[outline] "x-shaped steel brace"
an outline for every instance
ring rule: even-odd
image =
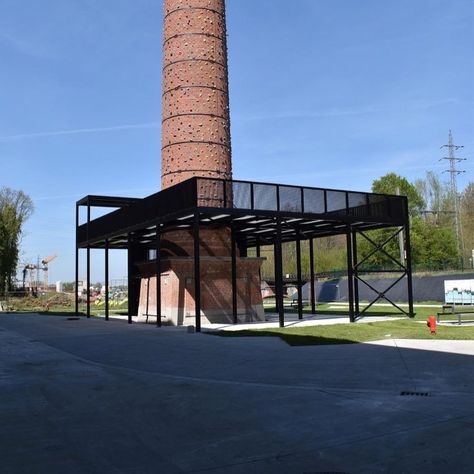
[[[388,302],[393,306],[406,315],[409,316],[409,313],[407,312],[399,306],[386,296],[387,293],[401,281],[407,274],[406,270],[402,275],[385,290],[381,292],[376,289],[366,281],[359,276],[355,274],[355,278],[363,283],[368,287],[375,293],[378,295],[376,299],[363,309],[358,315],[359,317],[362,315],[371,307],[377,302],[382,299],[386,300]]]
[[[375,248],[359,262],[356,264],[354,269],[356,270],[371,257],[378,252],[382,253],[395,263],[402,271],[407,272],[407,268],[398,261],[383,248],[390,242],[390,241],[396,237],[403,231],[403,227],[401,227],[393,234],[386,239],[383,243],[379,244],[369,237],[363,232],[358,232]]]

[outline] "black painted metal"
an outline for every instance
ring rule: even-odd
[[[79,314],[79,294],[78,290],[79,280],[79,250],[76,242],[75,248],[75,315],[78,316]],[[76,204],[76,241],[77,243],[77,234],[79,223],[79,206],[80,205]]]
[[[121,197],[113,196],[108,196],[88,195],[76,202],[78,206],[84,206],[88,205],[91,207],[116,208],[121,208],[128,207],[132,204],[142,201],[142,198]]]
[[[109,248],[130,250],[129,235],[133,233],[136,245],[144,251],[155,248],[156,225],[167,231],[187,226],[191,228],[211,226],[233,227],[235,243],[241,251],[255,246],[259,257],[261,245],[274,245],[275,257],[275,276],[280,272],[283,280],[283,268],[278,269],[277,262],[282,243],[309,240],[313,275],[314,271],[314,238],[345,234],[349,225],[353,234],[357,232],[367,238],[365,232],[374,229],[409,226],[406,197],[366,193],[360,193],[334,189],[312,188],[267,183],[207,178],[193,178],[143,199],[114,197],[88,196],[78,201],[77,206],[88,206],[88,223],[81,225],[76,219],[76,235],[77,255],[76,278],[79,279],[79,248],[105,248],[107,238]],[[357,313],[357,285],[362,279],[359,274],[360,266],[369,256],[358,262],[354,236],[351,244],[354,312]],[[97,206],[118,209],[90,222],[90,208]],[[411,254],[407,251],[407,265],[400,267],[411,280]],[[283,312],[283,304],[279,308],[279,303],[283,301],[283,288],[276,300],[278,313]],[[375,244],[374,252],[382,251],[386,243]],[[134,259],[140,258],[140,251],[133,251]],[[316,300],[312,298],[312,311],[316,311]],[[411,281],[408,284],[408,292],[412,291]]]
[[[150,278],[147,278],[146,293],[146,306],[145,310],[146,320],[146,324],[148,323],[149,317],[149,308],[150,290]]]
[[[413,295],[412,269],[412,255],[411,248],[410,227],[408,223],[404,228],[405,232],[405,241],[406,261],[405,265],[406,269],[407,283],[408,301],[409,307],[409,317],[414,318],[415,314],[414,312]],[[409,218],[407,215],[407,223]]]
[[[133,243],[131,233],[128,236],[128,270],[127,274],[128,284],[128,324],[132,324],[133,321],[132,318],[133,305],[131,291],[133,287],[134,282],[133,281],[133,254],[132,247]]]
[[[237,294],[237,269],[236,242],[234,229],[232,229],[231,234],[231,269],[232,301],[232,306],[233,324],[238,324]]]
[[[404,228],[399,228],[381,243],[377,243],[369,236],[362,232],[359,233],[363,237],[373,246],[373,250],[360,261],[355,264],[355,278],[364,284],[376,294],[376,298],[370,302],[362,311],[359,311],[358,316],[362,316],[376,303],[382,299],[386,301],[405,315],[410,316],[410,312],[406,311],[390,299],[386,294],[407,276],[408,288],[408,296],[409,306],[413,307],[413,293],[410,294],[411,282],[411,278],[408,277],[411,272],[411,259],[407,261],[405,265],[391,255],[384,247],[401,233]],[[401,274],[398,279],[395,279],[385,290],[381,291],[377,289],[370,283],[360,276],[359,271],[372,274],[379,273],[397,273]],[[360,270],[361,265],[367,261],[371,256],[376,254],[377,252],[381,252],[393,262],[397,268],[393,269]]]
[[[206,7],[199,7],[192,6],[188,7],[182,7],[172,10],[166,14],[165,13],[164,19],[168,18],[171,15],[177,12],[187,11],[196,10],[201,10],[205,12],[210,12],[215,13],[222,17],[223,13],[222,12],[215,9],[210,8]]]
[[[360,311],[359,289],[358,268],[358,261],[357,238],[357,233],[353,231],[352,236],[352,251],[353,269],[354,279],[353,277],[354,293],[355,315],[358,316]]]
[[[311,310],[312,314],[316,314],[316,303],[315,280],[314,257],[314,240],[310,238],[309,242],[310,264],[310,292],[311,306]]]
[[[199,213],[195,213],[194,220],[193,232],[194,246],[194,273],[195,295],[195,326],[196,332],[201,332],[201,289],[200,266],[200,237],[199,228],[200,218]]]
[[[279,280],[279,275],[278,260],[277,255],[278,251],[277,246],[277,242],[275,242],[273,246],[274,262],[274,267],[275,285],[274,289],[275,299],[275,311],[279,313],[279,303],[278,288],[277,283]]]
[[[281,222],[278,218],[277,223],[277,239],[275,245],[275,250],[276,278],[275,287],[276,293],[277,309],[279,317],[279,327],[285,327],[284,302],[283,279],[282,245],[281,232]]]
[[[161,301],[161,237],[160,226],[156,226],[156,270],[155,268],[156,275],[156,316],[157,318],[156,323],[157,327],[161,327],[162,325],[161,312],[162,314]]]
[[[86,273],[87,287],[86,291],[87,299],[87,308],[86,310],[87,318],[90,318],[90,304],[91,300],[90,296],[91,276],[90,268],[91,264],[90,254],[91,250],[90,243],[87,246],[87,266]],[[91,218],[90,220],[91,214],[91,208],[88,202],[87,205],[87,221],[86,226],[88,237],[89,235],[89,229]]]
[[[303,320],[303,309],[302,286],[303,286],[302,279],[302,275],[301,252],[301,238],[299,232],[296,242],[296,249],[297,271],[297,280],[298,302],[298,316],[299,320]]]
[[[349,312],[350,322],[355,322],[354,301],[354,269],[352,251],[352,232],[350,226],[348,226],[346,234],[347,262],[348,289],[349,299]]]
[[[261,258],[261,248],[260,244],[259,239],[257,239],[256,244],[256,256],[257,258]],[[261,266],[259,266],[259,280],[261,283],[262,279]]]
[[[87,288],[86,289],[86,312],[87,318],[90,318],[91,313],[90,312],[90,302],[91,304],[90,291],[91,282],[90,269],[91,261],[90,256],[91,248],[87,246],[86,253],[86,284]]]
[[[225,210],[226,216],[220,221],[224,225],[236,224],[236,232],[239,240],[245,239],[246,247],[254,246],[258,236],[265,244],[275,238],[276,230],[275,225],[268,234],[257,234],[262,230],[260,225],[255,225],[253,231],[240,232],[246,227],[246,222],[237,220],[248,213],[258,219],[266,216],[271,222],[278,215],[284,220],[298,219],[306,238],[345,233],[345,224],[350,223],[356,231],[405,224],[403,197],[316,188],[299,187],[266,183],[205,178],[193,178],[136,202],[132,202],[118,210],[94,220],[91,224],[88,236],[84,226],[79,226],[77,241],[80,246],[90,245],[103,246],[104,237],[110,237],[113,248],[126,248],[126,242],[117,238],[133,231],[138,232],[160,221],[176,225],[183,216],[189,215],[189,223],[197,208],[211,217]],[[285,233],[282,241],[294,241],[296,237],[296,228],[285,223],[285,230],[292,230],[292,233]],[[99,204],[107,203],[107,197],[100,202],[95,198]]]
[[[109,241],[110,240],[106,239],[105,246],[105,320],[108,321],[109,319]]]

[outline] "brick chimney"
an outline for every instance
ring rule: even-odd
[[[225,6],[225,0],[164,0],[164,27],[162,141],[162,190],[195,176],[232,179],[229,106]]]

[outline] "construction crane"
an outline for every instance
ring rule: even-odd
[[[19,266],[22,268],[22,283],[24,290],[28,279],[28,287],[31,289],[40,285],[40,271],[43,271],[43,290],[47,292],[49,285],[48,275],[49,273],[49,265],[53,260],[57,258],[57,255],[52,255],[42,259],[41,260],[39,256],[36,264],[30,263],[23,263]],[[33,276],[36,271],[36,279],[35,281]],[[29,279],[27,278],[29,273]]]
[[[45,258],[41,260],[42,268],[44,279],[44,291],[47,291],[49,287],[48,277],[48,273],[49,269],[48,267],[50,262],[57,258],[57,255],[54,255],[46,257]]]
[[[22,268],[22,287],[25,291],[27,278],[29,272],[28,284],[28,288],[33,288],[33,271],[36,270],[36,265],[28,263],[25,263],[21,264],[20,268]]]

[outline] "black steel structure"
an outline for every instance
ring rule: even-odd
[[[108,281],[108,257],[110,249],[128,249],[129,273],[129,324],[138,303],[136,276],[133,272],[133,262],[140,256],[144,257],[150,249],[156,251],[156,272],[160,275],[160,236],[165,231],[188,228],[194,237],[195,330],[201,330],[200,256],[199,241],[200,229],[226,227],[231,229],[233,307],[234,323],[237,323],[237,299],[235,293],[237,273],[236,248],[244,250],[255,248],[258,256],[262,245],[273,245],[275,257],[276,297],[280,326],[284,326],[282,243],[297,242],[298,316],[303,319],[301,260],[301,241],[309,240],[311,273],[314,277],[314,252],[313,239],[335,235],[347,235],[347,274],[349,285],[349,316],[352,323],[380,299],[386,300],[408,316],[413,317],[413,303],[409,222],[407,197],[401,196],[255,182],[196,177],[142,199],[121,197],[87,196],[76,202],[76,289],[79,276],[79,250],[87,250],[87,288],[90,289],[90,249],[105,249],[105,274]],[[387,298],[385,293],[372,288],[375,294],[375,300],[361,309],[358,294],[359,283],[371,287],[370,282],[362,276],[368,272],[362,267],[369,257],[381,251],[393,265],[390,269],[376,270],[382,272],[399,272],[398,283],[406,278],[408,313]],[[404,261],[399,261],[386,250],[387,244],[401,232],[405,233],[406,255]],[[393,227],[389,238],[380,244],[373,241],[366,231]],[[373,252],[359,260],[357,253],[357,235],[367,240],[373,247]],[[92,220],[90,210],[94,207],[116,208],[113,212]],[[315,313],[314,278],[311,278],[311,310]],[[81,224],[79,220],[81,206],[87,209],[87,221]],[[87,289],[87,316],[90,317],[90,295]],[[160,279],[157,278],[157,295],[160,295]],[[76,313],[80,307],[76,291]],[[108,319],[109,313],[107,297],[105,311]],[[158,297],[158,315],[160,307],[160,298]],[[158,316],[157,325],[162,323]]]

